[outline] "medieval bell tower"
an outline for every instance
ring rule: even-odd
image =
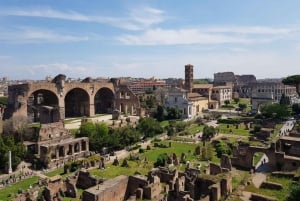
[[[189,91],[190,92],[192,92],[193,86],[193,65],[189,64],[188,64],[186,65],[185,66],[185,89]]]

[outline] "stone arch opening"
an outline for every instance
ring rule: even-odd
[[[106,88],[102,88],[96,92],[94,100],[95,110],[95,114],[106,113],[112,113],[112,112],[114,108],[114,94],[111,89],[104,87]]]
[[[59,103],[58,102],[58,98],[55,93],[49,90],[44,89],[40,89],[35,91],[28,97],[27,104],[27,115],[30,122],[37,122],[41,121],[41,123],[50,123],[59,121],[59,111],[58,107]]]
[[[59,157],[64,157],[64,147],[62,146],[60,147],[59,148]]]
[[[270,171],[269,162],[269,158],[266,153],[257,151],[258,152],[254,152],[252,158],[252,163],[253,167],[256,172],[268,172]]]
[[[79,147],[79,143],[76,143],[74,147],[74,152],[77,153],[80,151]]]
[[[86,145],[86,141],[82,141],[82,151],[86,151],[86,147],[87,149]]]
[[[90,112],[89,105],[90,105],[89,101],[89,97],[88,93],[84,90],[80,88],[74,88],[67,93],[65,99],[65,116],[66,118],[75,117],[89,116]]]

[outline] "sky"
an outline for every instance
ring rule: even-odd
[[[254,74],[258,78],[279,78],[300,73],[300,0],[294,0],[253,0],[249,1],[231,0],[222,1],[218,0],[113,0],[19,0],[2,0],[0,6],[0,77],[6,76],[12,79],[36,79],[41,80],[48,76],[53,77],[61,73],[71,78],[100,77],[131,77],[184,78],[184,65],[189,64],[194,65],[194,78],[213,78],[213,73],[231,71],[237,74]]]

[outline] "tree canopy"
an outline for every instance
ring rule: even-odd
[[[263,115],[268,118],[275,118],[280,119],[289,117],[291,113],[290,111],[286,105],[283,105],[276,103],[272,104],[263,105],[260,110]]]
[[[282,80],[282,83],[286,85],[291,85],[295,86],[298,94],[300,97],[300,75],[291,75],[293,76],[289,76]]]
[[[0,134],[0,169],[4,169],[7,166],[8,162],[8,152],[11,151],[12,161],[12,168],[15,169],[19,163],[20,163],[22,158],[24,158],[26,151],[26,149],[22,142],[16,143],[13,137],[11,136],[3,136],[3,138]]]

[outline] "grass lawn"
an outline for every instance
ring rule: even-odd
[[[141,163],[140,160],[136,161],[128,161],[129,167],[121,167],[123,160],[119,160],[120,164],[119,166],[115,166],[111,164],[110,164],[105,167],[107,168],[103,170],[101,169],[94,169],[89,172],[93,175],[94,175],[99,178],[110,179],[116,177],[120,175],[134,175],[137,173],[141,173],[139,174],[145,175],[153,168],[153,164],[154,163],[150,162],[147,164]]]
[[[197,124],[192,124],[187,130],[189,134],[193,134],[191,135],[198,133],[198,132],[202,132],[204,127],[204,125],[200,125],[200,126]]]
[[[165,121],[161,121],[160,124],[163,128],[167,127],[169,124],[169,120],[163,120]]]
[[[232,184],[233,189],[236,189],[239,185],[244,184],[249,180],[250,176],[250,175],[249,171],[240,170],[236,169],[233,169],[232,172]]]
[[[157,158],[160,154],[166,153],[169,155],[173,153],[175,153],[180,160],[181,153],[186,153],[187,157],[187,161],[188,160],[192,159],[193,155],[193,151],[194,152],[197,145],[197,144],[188,143],[172,142],[171,143],[171,147],[165,148],[156,148],[152,146],[152,150],[146,152],[140,155],[143,157],[145,157],[149,160],[155,162]],[[162,144],[169,145],[169,142],[167,141],[163,141],[165,142],[159,142]],[[190,150],[191,154],[187,154]]]
[[[175,153],[180,161],[181,153],[186,153],[186,160],[198,163],[207,163],[202,161],[198,161],[196,157],[193,153],[194,153],[195,149],[198,144],[186,143],[174,142],[170,142],[172,143],[171,147],[163,148],[153,147],[153,144],[151,150],[145,150],[145,152],[139,155],[141,159],[147,158],[147,163],[141,163],[141,160],[135,161],[129,161],[128,159],[129,168],[125,167],[121,167],[123,160],[119,160],[120,166],[114,166],[110,163],[105,170],[95,169],[90,171],[92,175],[94,175],[100,178],[113,178],[120,175],[133,175],[139,173],[146,176],[148,172],[154,167],[153,165],[156,161],[158,156],[165,153],[169,155]],[[221,161],[215,156],[214,156],[211,162],[218,163]],[[184,171],[185,165],[176,168]],[[169,145],[169,142],[157,142],[159,143]],[[214,151],[213,154],[215,155]]]
[[[29,189],[30,185],[34,186],[38,181],[38,177],[34,176],[34,177],[26,179],[22,181],[11,186],[5,188],[1,190],[0,191],[0,201],[4,201],[11,200],[15,197],[14,196],[10,197],[7,196],[11,195],[15,195],[18,194],[18,190],[20,189],[24,190]]]
[[[254,154],[253,160],[253,164],[255,167],[260,160],[264,154],[265,153],[259,152],[258,152]]]
[[[267,180],[271,182],[279,183],[282,184],[283,188],[282,190],[275,190],[267,189],[259,188],[261,189],[256,188],[253,184],[250,185],[245,188],[245,191],[253,192],[258,194],[262,194],[268,196],[274,197],[278,199],[280,201],[284,201],[286,197],[290,192],[289,187],[292,182],[292,180],[287,178],[281,177],[280,178],[278,177],[269,176]]]
[[[246,126],[244,125],[243,124],[240,128],[236,129],[236,126],[231,124],[228,124],[229,126],[229,128],[227,128],[227,124],[220,124],[219,123],[220,133],[229,134],[231,134],[245,136],[249,136],[250,134],[250,130],[246,130]],[[231,129],[232,133],[230,131]]]
[[[73,172],[67,173],[69,174],[64,174],[64,170],[63,168],[59,168],[55,170],[47,173],[45,175],[49,177],[52,177],[57,175],[61,175],[61,176],[63,180],[67,178],[69,175],[73,174]]]

